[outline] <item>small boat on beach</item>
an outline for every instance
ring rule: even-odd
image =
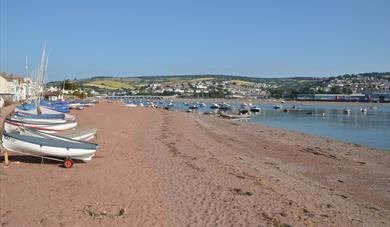
[[[41,122],[50,123],[64,123],[66,122],[65,115],[63,114],[24,114],[18,112],[11,116],[12,121],[13,120],[19,121],[23,121],[27,123]]]
[[[12,132],[17,130],[20,126],[30,128],[37,130],[42,131],[49,133],[55,133],[61,131],[68,130],[76,127],[78,122],[74,121],[68,121],[64,123],[57,123],[37,122],[28,122],[17,120],[12,120],[11,117],[7,117],[4,123],[4,130],[7,132]]]
[[[137,105],[133,103],[129,103],[125,105],[128,107],[137,107]]]
[[[64,137],[69,139],[81,141],[88,141],[96,137],[97,132],[97,128],[89,128],[91,129],[83,128],[78,128],[76,129],[72,129],[64,131],[59,132],[54,134],[56,136]],[[52,138],[52,134],[50,134],[36,130],[30,128],[20,127],[18,131],[21,135],[35,136],[39,137]]]
[[[96,144],[74,140],[63,137],[52,135],[50,137],[21,135],[21,134],[14,132],[9,132],[3,131],[2,138],[2,144],[5,149],[12,152],[20,153],[28,155],[41,157],[50,159],[59,160],[57,158],[65,159],[63,162],[64,163],[64,167],[69,168],[73,166],[73,160],[89,161],[94,155],[99,145]],[[51,157],[57,157],[55,158],[50,158]]]
[[[250,118],[250,114],[230,114],[222,113],[221,111],[220,116],[220,117],[228,119],[233,119],[231,120],[238,119],[248,119]]]

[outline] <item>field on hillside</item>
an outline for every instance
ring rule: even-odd
[[[100,88],[111,89],[134,89],[135,87],[134,85],[124,82],[122,82],[114,80],[110,80],[104,79],[106,80],[95,80],[84,84],[84,86],[96,87]]]

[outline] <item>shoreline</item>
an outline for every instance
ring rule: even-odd
[[[1,161],[0,184],[0,214],[5,222],[12,226],[35,225],[62,226],[117,226],[142,225],[178,226],[189,225],[214,226],[243,225],[247,226],[266,225],[352,225],[385,226],[390,224],[390,194],[388,190],[390,179],[390,153],[344,142],[256,124],[250,124],[205,116],[143,107],[129,108],[117,102],[111,103],[103,102],[80,111],[71,110],[76,115],[80,127],[98,127],[98,136],[96,141],[100,146],[94,158],[88,163],[76,163],[72,169],[59,168],[57,162],[42,162],[39,158],[10,155],[11,164],[7,166]]]

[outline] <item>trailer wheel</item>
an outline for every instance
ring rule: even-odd
[[[72,167],[74,163],[72,159],[70,159],[68,158],[64,160],[63,165],[64,168],[71,168]]]

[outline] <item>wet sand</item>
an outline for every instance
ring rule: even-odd
[[[351,144],[259,125],[255,125],[193,114],[156,109],[136,107],[126,107],[118,103],[102,103],[75,113],[80,127],[98,127],[98,138],[94,141],[101,145],[95,156],[89,163],[76,163],[72,169],[59,168],[60,163],[45,161],[41,165],[41,159],[14,155],[10,156],[12,163],[8,166],[0,162],[0,222],[4,226],[219,226],[390,226],[390,153]]]

